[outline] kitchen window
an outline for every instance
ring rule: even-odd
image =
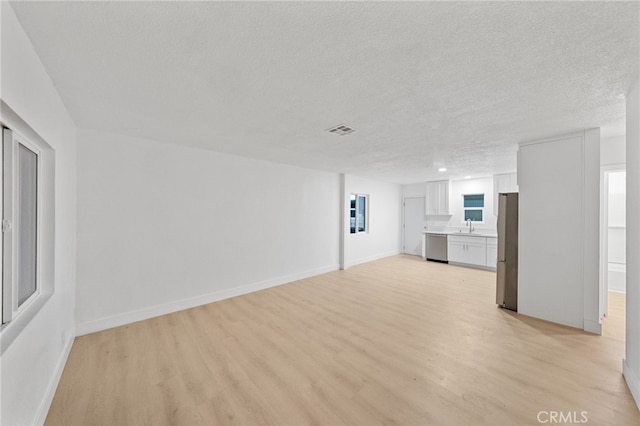
[[[463,221],[483,222],[484,216],[484,194],[467,194],[463,196],[463,208],[464,216]]]
[[[350,194],[350,234],[365,233],[368,231],[368,196],[359,194]]]

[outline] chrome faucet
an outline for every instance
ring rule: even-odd
[[[471,219],[467,219],[467,221],[466,219],[467,225],[469,229],[469,233],[472,233],[474,231],[474,227],[472,225],[472,221]]]

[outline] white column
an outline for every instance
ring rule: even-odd
[[[637,81],[627,96],[626,113],[627,201],[626,207],[627,229],[626,294],[626,352],[623,364],[623,371],[625,379],[638,406],[640,407],[640,223],[638,219],[640,215],[640,105],[639,86]]]
[[[518,154],[519,214],[519,272],[518,311],[524,314],[599,334],[602,330],[599,318],[599,140],[599,128],[521,144]]]

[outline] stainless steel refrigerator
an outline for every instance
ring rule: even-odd
[[[518,285],[518,193],[499,193],[499,204],[497,228],[498,238],[497,284],[496,303],[501,307],[515,311],[517,311]]]

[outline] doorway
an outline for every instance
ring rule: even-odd
[[[423,233],[425,222],[425,197],[419,197],[417,198],[405,198],[403,201],[403,253],[414,255],[422,255],[424,240]]]
[[[626,172],[624,164],[617,166],[607,166],[602,168],[601,231],[601,259],[600,264],[601,276],[601,317],[609,316],[610,309],[622,311],[620,316],[624,317],[624,301],[626,289]]]
[[[607,259],[608,263],[607,273],[608,283],[608,290],[622,293],[626,293],[626,170],[608,172],[608,227],[607,231],[608,235]]]

